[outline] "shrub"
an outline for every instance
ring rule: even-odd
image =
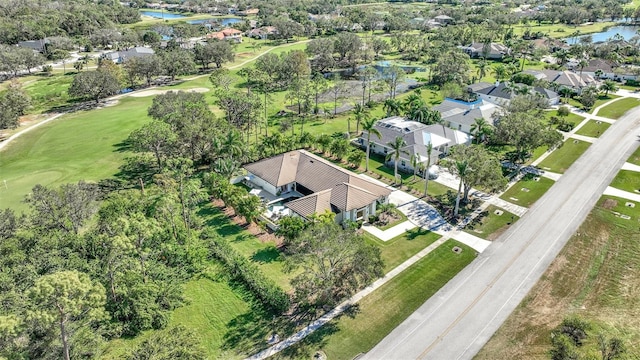
[[[272,311],[280,314],[286,311],[290,305],[289,297],[275,282],[265,277],[257,266],[238,253],[222,238],[210,230],[202,233],[203,238],[210,241],[209,247],[210,251],[210,255],[220,260],[231,278],[240,282],[257,298]]]

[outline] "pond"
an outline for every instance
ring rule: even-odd
[[[580,36],[577,38],[579,39],[585,36],[591,36],[593,43],[599,42],[606,41],[612,38],[618,34],[624,38],[624,40],[630,40],[632,37],[637,35],[637,30],[640,29],[638,26],[623,26],[614,26],[607,29],[606,31]],[[573,37],[569,37],[565,39],[568,44],[575,44],[577,39]]]
[[[180,14],[158,11],[141,11],[140,14],[146,16],[148,16],[161,19],[174,19],[187,17],[185,16]]]
[[[206,18],[208,19],[188,20],[187,23],[192,24],[202,24],[212,22],[216,23],[220,23],[223,26],[229,26],[235,23],[240,22],[243,20],[239,18]]]

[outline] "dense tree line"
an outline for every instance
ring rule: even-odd
[[[140,17],[137,9],[122,6],[119,2],[107,2],[88,0],[66,0],[53,3],[32,1],[3,0],[0,4],[0,43],[13,44],[23,40],[31,40],[42,39],[46,37],[62,35],[69,37],[82,36],[88,36],[93,33],[101,31],[106,28],[112,28],[118,24],[129,24],[139,21]]]
[[[206,198],[194,180],[184,180],[175,170],[167,169],[157,176],[157,185],[144,193],[129,190],[105,195],[95,185],[84,183],[64,185],[58,189],[36,186],[26,200],[29,207],[28,215],[19,215],[10,210],[0,212],[2,226],[0,293],[0,355],[11,359],[19,355],[28,358],[50,359],[92,357],[103,340],[125,336],[132,336],[149,329],[161,329],[167,326],[169,311],[183,304],[181,285],[186,278],[200,270],[208,254],[195,232],[199,225],[195,219],[195,206]]]

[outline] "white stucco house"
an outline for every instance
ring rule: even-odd
[[[295,150],[245,165],[244,168],[248,173],[244,181],[256,190],[251,192],[255,194],[262,193],[267,203],[267,212],[265,216],[275,223],[281,215],[297,216],[307,219],[314,214],[318,214],[330,211],[336,214],[335,221],[341,223],[348,221],[367,221],[368,217],[375,214],[377,205],[387,203],[391,190],[357,175],[305,150]]]

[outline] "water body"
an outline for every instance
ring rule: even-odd
[[[596,33],[589,34],[592,38],[593,42],[601,42],[606,41],[612,38],[618,34],[624,38],[624,40],[630,40],[634,36],[638,35],[637,32],[640,28],[640,27],[636,26],[613,26],[605,31]],[[568,44],[576,44],[576,39],[572,37],[565,39]],[[585,36],[581,36],[577,39],[583,37]]]
[[[186,21],[187,23],[192,24],[201,24],[211,22],[217,22],[221,24],[223,26],[229,26],[235,23],[240,22],[243,20],[239,18],[208,18],[206,19],[190,20]]]
[[[187,17],[181,14],[165,12],[147,11],[140,11],[141,15],[143,15],[161,19],[175,19],[182,18]]]

